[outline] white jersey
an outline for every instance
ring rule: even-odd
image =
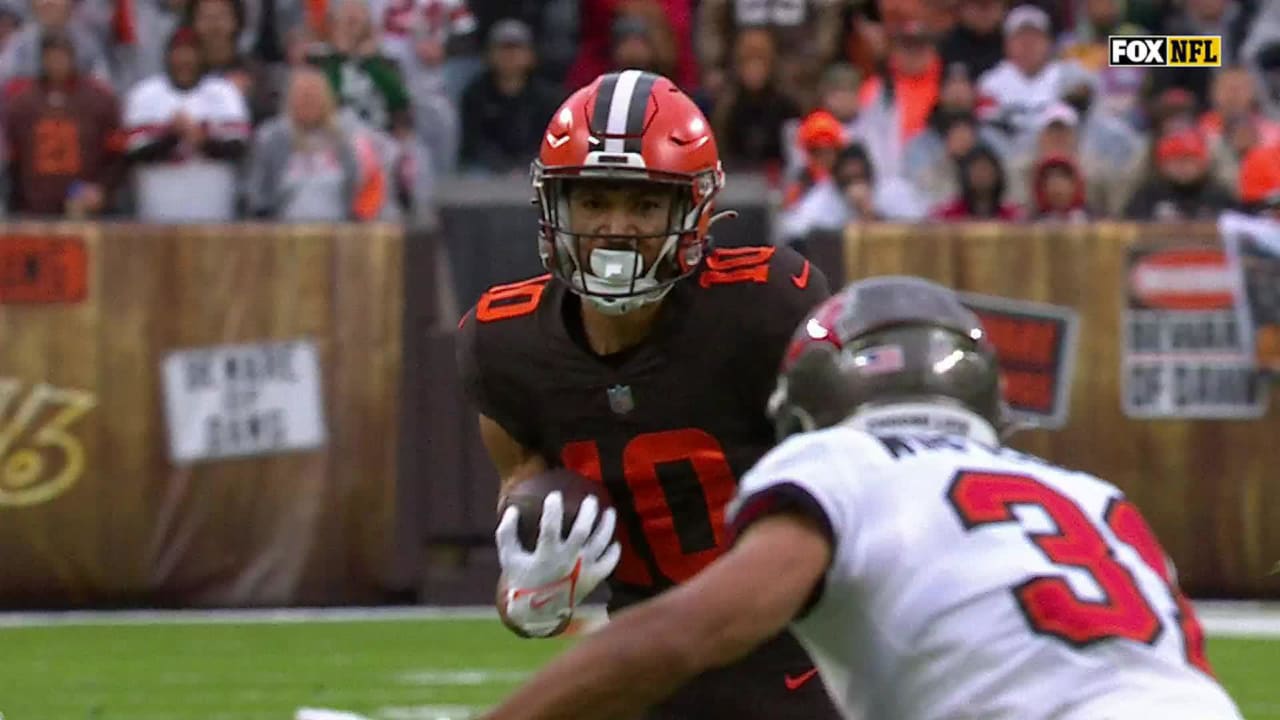
[[[236,163],[204,157],[194,149],[181,144],[166,161],[141,165],[135,172],[139,220],[159,222],[219,222],[234,220],[238,178]],[[221,140],[248,140],[250,128],[250,119],[246,103],[238,88],[228,80],[212,76],[203,77],[194,87],[185,90],[175,87],[165,74],[143,80],[127,94],[124,110],[124,123],[128,136],[128,149],[133,150],[148,144],[167,133],[176,115],[182,111],[204,127],[208,138]]]
[[[1234,720],[1241,717],[1226,692],[1201,669],[1202,635],[1189,605],[1165,579],[1173,569],[1139,514],[1117,488],[1094,477],[1052,466],[1038,459],[950,435],[875,435],[840,426],[794,437],[769,453],[744,477],[730,515],[772,493],[797,493],[829,526],[835,551],[820,598],[791,628],[815,660],[828,689],[847,717],[880,720],[1133,720]]]
[[[998,117],[1008,122],[1014,131],[1012,141],[1017,148],[1034,147],[1034,139],[1038,134],[1041,115],[1053,104],[1060,101],[1060,83],[1069,61],[1050,61],[1034,76],[1027,76],[1011,62],[1005,59],[983,74],[977,82],[980,113],[983,117]]]

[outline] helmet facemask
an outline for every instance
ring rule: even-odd
[[[715,172],[692,177],[677,175],[653,177],[659,174],[584,167],[547,171],[535,162],[533,172],[541,214],[539,252],[545,267],[597,310],[609,315],[622,315],[662,299],[677,281],[694,274],[706,252],[705,222],[719,184]],[[573,222],[573,196],[592,186],[600,183],[608,191],[671,193],[663,228],[641,233],[602,233]]]

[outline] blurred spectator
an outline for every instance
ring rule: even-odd
[[[579,26],[582,30],[577,56],[566,78],[566,89],[576,90],[615,67],[615,37],[603,28],[612,28],[620,16],[639,18],[644,21],[660,65],[668,62],[674,69],[666,75],[688,94],[698,88],[697,68],[692,49],[692,12],[690,0],[579,0]]]
[[[10,2],[0,2],[0,57],[11,41],[22,27],[24,20],[22,13]]]
[[[132,0],[127,6],[119,7],[118,30],[123,37],[112,50],[117,70],[115,79],[117,88],[124,92],[145,79],[164,72],[168,41],[182,22],[188,0]]]
[[[290,76],[290,66],[296,60],[300,65],[306,53],[293,51],[293,46],[310,40],[313,36],[306,14],[308,0],[244,0],[244,27],[240,34],[240,51],[248,58],[252,76],[252,95],[247,97],[253,121],[257,123],[277,113],[284,104],[284,96]]]
[[[379,44],[365,0],[339,0],[335,8],[330,46],[311,56],[312,61],[324,71],[342,105],[351,108],[361,120],[372,127],[393,132],[402,132],[410,129],[409,96],[394,62],[379,53]]]
[[[991,131],[980,126],[971,111],[951,109],[940,104],[935,110],[925,131],[916,136],[906,148],[903,165],[905,176],[927,207],[934,207],[956,196],[960,189],[956,169],[958,162],[980,143],[991,145]]]
[[[903,146],[924,128],[929,116],[937,102],[942,78],[942,63],[922,22],[913,21],[891,31],[890,38],[887,77],[871,77],[864,83],[860,98],[864,108],[878,102],[892,107],[898,136],[899,147]],[[894,170],[898,165],[899,157],[893,163]]]
[[[1280,122],[1269,119],[1260,112],[1254,77],[1242,66],[1225,67],[1216,74],[1211,85],[1211,107],[1199,118],[1199,128],[1209,139],[1223,136],[1226,125],[1235,120],[1249,118],[1254,121],[1254,128],[1263,144],[1270,144],[1280,141]]]
[[[770,0],[743,2],[739,0],[702,0],[699,5],[696,43],[704,79],[714,93],[722,86],[727,75],[733,39],[746,28],[766,28],[773,34],[778,51],[778,72],[783,85],[805,106],[814,101],[812,94],[823,68],[836,59],[839,47],[843,3],[836,0]]]
[[[864,76],[869,76],[877,72],[886,60],[888,51],[888,43],[883,20],[879,11],[879,4],[877,0],[850,0],[845,10],[845,23],[844,36],[841,42],[841,51],[844,59],[852,65]]]
[[[1280,2],[1266,2],[1251,23],[1251,29],[1243,46],[1238,60],[1249,68],[1256,78],[1260,104],[1264,112],[1274,119],[1280,120]]]
[[[457,101],[468,84],[483,68],[483,62],[477,57],[476,36],[477,21],[466,0],[373,0],[371,7],[375,25],[381,28],[381,52],[396,63],[410,88],[415,89],[424,82],[434,82],[421,76],[438,74],[443,90],[451,100]]]
[[[1040,160],[1033,172],[1034,219],[1041,220],[1079,222],[1089,219],[1085,199],[1085,180],[1077,164],[1070,157],[1050,155]]]
[[[1095,100],[1098,106],[1115,115],[1124,118],[1135,126],[1139,124],[1140,101],[1146,68],[1127,66],[1111,67],[1109,63],[1108,35],[1147,35],[1147,29],[1126,20],[1123,15],[1123,0],[1075,0],[1076,23],[1060,40],[1061,58],[1073,61],[1094,75],[1096,79]]]
[[[1178,130],[1198,127],[1198,110],[1195,96],[1186,89],[1173,87],[1166,90],[1155,101],[1150,113],[1150,135],[1154,137],[1162,137]]]
[[[1092,213],[1101,216],[1120,216],[1146,165],[1147,140],[1128,123],[1109,112],[1095,102],[1096,77],[1079,67],[1068,64],[1063,68],[1061,89],[1062,101],[1077,113],[1079,144],[1078,162],[1087,180],[1087,199]]]
[[[783,142],[784,124],[802,114],[797,104],[781,90],[775,66],[775,48],[772,35],[765,29],[748,29],[739,34],[735,45],[731,79],[714,109],[711,119],[726,167],[780,170],[784,156]]]
[[[305,12],[308,0],[243,0],[244,6],[239,44],[241,52],[263,63],[280,64],[286,62],[290,37],[296,33],[308,31]]]
[[[104,50],[97,38],[81,23],[74,21],[72,0],[33,0],[32,5],[33,20],[26,23],[9,41],[0,57],[0,84],[7,85],[11,80],[24,78],[30,79],[38,76],[41,64],[41,39],[45,34],[58,33],[69,37],[75,52],[78,73],[83,76],[92,76],[109,83],[110,73]]]
[[[275,113],[278,109],[278,98],[274,96],[266,82],[259,83],[260,63],[253,63],[247,52],[242,50],[241,45],[247,20],[244,0],[190,0],[184,24],[192,28],[198,38],[200,51],[208,74],[225,78],[235,84],[249,105],[251,120],[256,122]],[[261,0],[273,8],[276,0]]]
[[[623,14],[616,19],[611,29],[611,71],[619,71],[629,69],[638,69],[669,77],[673,69],[672,65],[673,57],[663,53],[660,47],[659,32],[652,22],[642,17]]]
[[[1222,65],[1227,66],[1236,64],[1236,57],[1244,41],[1249,15],[1244,5],[1234,0],[1184,0],[1181,10],[1166,23],[1165,32],[1171,35],[1220,35],[1222,39]],[[1189,90],[1196,99],[1198,109],[1209,105],[1209,86],[1215,72],[1193,67],[1155,68],[1149,72],[1148,96],[1156,96],[1168,88],[1175,87]]]
[[[89,216],[105,212],[121,179],[124,139],[120,124],[120,108],[112,91],[89,78],[79,79],[71,39],[60,33],[45,33],[41,39],[42,57],[40,76],[15,93],[4,109],[3,127],[8,130],[8,175],[12,181],[10,209],[19,214]]]
[[[803,153],[803,164],[788,180],[784,189],[783,206],[790,207],[803,198],[814,186],[830,177],[837,155],[848,143],[848,138],[840,122],[828,112],[821,110],[806,115],[797,132],[798,144]]]
[[[1008,198],[1012,203],[1025,207],[1034,207],[1034,172],[1042,160],[1051,157],[1065,157],[1079,164],[1079,118],[1074,109],[1058,100],[1046,107],[1035,120],[1033,134],[1034,140],[1029,146],[1023,147],[1005,158],[1009,172]]]
[[[1241,164],[1238,182],[1242,209],[1249,213],[1274,215],[1280,220],[1280,144],[1256,147],[1247,154]]]
[[[923,206],[920,199],[903,180],[881,180],[876,174],[869,155],[861,145],[852,144],[840,151],[835,160],[830,176],[820,181],[792,207],[779,214],[779,234],[784,242],[794,243],[804,240],[811,232],[840,230],[853,221],[911,221],[921,219]]]
[[[508,18],[519,19],[532,29],[535,40],[535,54],[538,58],[537,75],[561,88],[578,48],[578,0],[469,0],[469,4],[477,20],[477,37],[486,37],[491,27],[499,21]]]
[[[861,104],[861,89],[864,85],[861,75],[857,69],[846,63],[837,63],[828,67],[823,73],[818,86],[818,95],[821,108],[831,113],[844,127],[850,135],[856,134]]]
[[[1255,75],[1258,79],[1258,86],[1260,93],[1261,103],[1267,115],[1274,119],[1280,119],[1280,38],[1270,44],[1262,47],[1253,59]]]
[[[247,183],[246,196],[250,213],[254,217],[288,221],[336,222],[375,219],[385,202],[386,182],[376,148],[366,140],[352,135],[339,119],[336,102],[326,78],[317,70],[304,68],[294,72],[290,81],[284,114],[265,122],[256,132]]]
[[[825,70],[818,86],[818,104],[815,110],[825,113],[836,119],[842,127],[847,141],[858,141],[867,149],[878,168],[892,162],[899,148],[895,123],[896,117],[891,106],[884,104],[875,104],[866,112],[862,111],[860,91],[863,83],[861,75],[857,69],[847,63],[836,63]],[[783,124],[785,175],[795,176],[808,161],[808,155],[798,137],[799,123],[793,121]],[[795,99],[788,89],[782,88],[780,79],[780,91]],[[762,29],[748,32],[767,32]]]
[[[959,194],[954,200],[937,208],[932,214],[935,219],[948,220],[1017,220],[1020,215],[1018,208],[1004,200],[1006,185],[1005,171],[997,154],[985,145],[979,144],[960,160],[957,166],[958,179],[960,186]]]
[[[242,54],[238,45],[241,32],[245,26],[244,5],[240,0],[190,0],[184,24],[192,28],[196,35],[206,72],[229,80],[239,88],[243,96],[247,98],[251,96],[252,79],[246,57]]]
[[[942,39],[939,49],[944,64],[963,63],[970,77],[977,78],[996,66],[1004,57],[1001,25],[1005,15],[1006,0],[959,0],[958,24]]]
[[[1209,143],[1214,163],[1214,172],[1221,184],[1230,190],[1235,191],[1241,158],[1256,144],[1267,145],[1280,142],[1280,124],[1266,117],[1260,112],[1255,89],[1255,77],[1242,66],[1226,67],[1218,72],[1211,85],[1211,108],[1199,117],[1198,127]]]
[[[1207,143],[1201,134],[1192,128],[1177,131],[1159,140],[1156,146],[1157,175],[1148,179],[1132,199],[1126,212],[1128,218],[1136,220],[1165,221],[1215,219],[1219,213],[1233,205],[1233,200],[1229,192],[1219,184],[1210,172],[1210,157]]]
[[[494,25],[488,35],[488,69],[471,83],[464,94],[461,109],[462,139],[460,161],[461,167],[499,173],[527,173],[529,160],[539,149],[544,128],[561,101],[560,92],[532,74],[536,64],[531,30],[521,21],[509,18]]]
[[[1042,9],[1021,4],[1010,12],[1004,23],[1005,59],[981,77],[978,82],[980,117],[1003,129],[1012,152],[1023,152],[1034,141],[1038,118],[1050,104],[1057,101],[1063,64],[1051,58],[1050,19]]]
[[[246,151],[250,117],[243,97],[235,85],[222,77],[204,76],[196,36],[190,29],[180,28],[169,43],[167,72],[140,82],[126,97],[124,122],[128,135],[128,157],[135,166],[134,178],[139,220],[160,222],[201,221],[207,222],[230,221],[236,216],[237,166]]]

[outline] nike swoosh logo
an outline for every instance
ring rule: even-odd
[[[784,675],[784,683],[788,691],[795,691],[811,679],[817,675],[819,669],[815,668],[796,676]]]
[[[553,600],[555,596],[538,596],[530,599],[530,607],[535,610],[541,609]]]
[[[800,273],[791,277],[792,282],[798,289],[804,289],[808,283],[810,272],[810,262],[806,259]]]

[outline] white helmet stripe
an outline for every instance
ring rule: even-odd
[[[623,135],[628,133],[627,123],[637,84],[643,72],[639,70],[626,70],[619,74],[612,96],[605,126],[605,131],[608,136],[605,140],[604,147],[605,152],[612,152],[621,153],[625,151]],[[644,101],[648,104],[647,92]]]

